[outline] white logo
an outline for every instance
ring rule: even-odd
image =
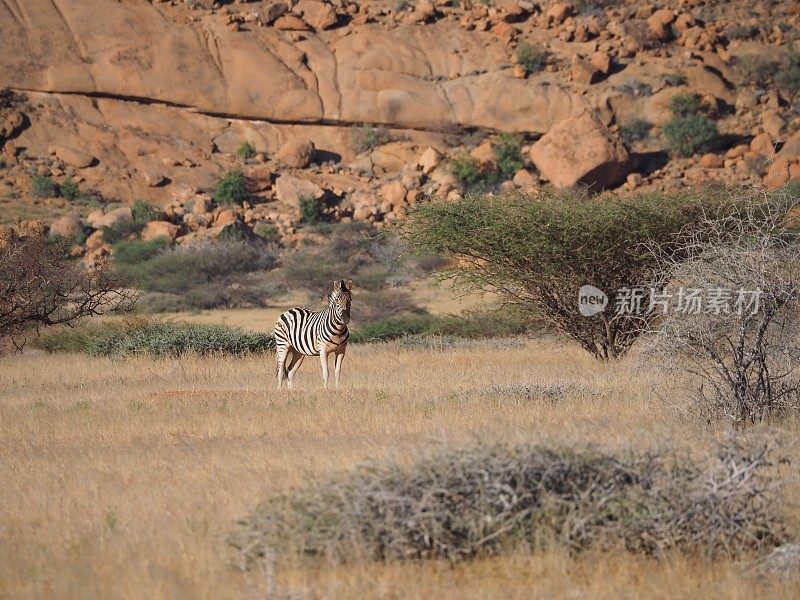
[[[606,294],[601,290],[591,285],[584,285],[579,289],[578,296],[578,305],[580,313],[584,316],[590,317],[603,311],[607,305],[609,300]]]

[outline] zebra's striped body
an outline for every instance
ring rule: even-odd
[[[320,355],[324,385],[327,387],[328,377],[327,355],[332,353],[335,357],[335,374],[337,388],[339,383],[341,367],[349,337],[348,324],[350,317],[350,307],[352,282],[336,281],[333,290],[329,295],[329,304],[327,309],[318,312],[303,308],[293,308],[281,314],[275,326],[276,360],[278,387],[281,387],[284,377],[288,377],[288,385],[291,389],[295,374],[305,356]]]

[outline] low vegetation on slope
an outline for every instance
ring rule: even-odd
[[[114,246],[114,272],[120,280],[145,292],[137,304],[138,311],[151,313],[220,308],[255,307],[264,306],[267,300],[284,291],[284,287],[269,278],[270,271],[276,267],[278,260],[276,252],[267,246],[242,242],[226,242],[171,248],[163,237],[147,241],[137,239],[122,241]]]
[[[204,325],[136,319],[122,322],[107,322],[100,324],[85,324],[74,328],[49,331],[36,341],[35,345],[50,352],[80,352],[95,356],[107,356],[116,357],[137,355],[162,356],[180,356],[185,354],[204,355],[229,355],[240,356],[274,349],[274,340],[270,334],[244,331],[236,328],[219,325]]]
[[[264,556],[266,547],[282,556],[297,553],[335,561],[443,558],[452,561],[499,554],[521,547],[533,550],[562,546],[573,552],[597,548],[622,548],[631,552],[657,556],[674,551],[713,556],[738,556],[771,548],[781,543],[785,536],[776,503],[775,482],[770,474],[766,447],[746,449],[731,443],[720,446],[718,458],[708,465],[670,451],[611,454],[592,449],[555,449],[539,446],[483,446],[447,451],[407,467],[396,464],[376,464],[267,500],[240,523],[231,540],[243,568]]]

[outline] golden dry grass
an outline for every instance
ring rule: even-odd
[[[0,359],[0,548],[0,598],[225,598],[264,597],[267,577],[259,571],[242,574],[229,567],[224,540],[236,518],[248,512],[267,493],[383,456],[406,460],[441,444],[459,445],[479,439],[512,442],[530,441],[642,448],[670,442],[703,454],[718,433],[680,417],[679,407],[670,406],[655,390],[671,395],[670,383],[632,358],[617,364],[599,365],[571,345],[544,338],[517,348],[486,347],[416,352],[396,345],[352,347],[345,362],[343,390],[321,391],[316,360],[303,364],[295,392],[274,390],[272,357],[108,360],[74,355],[51,356],[33,353]],[[278,585],[308,598],[675,598],[799,597],[800,582],[770,582],[748,575],[731,562],[708,563],[680,557],[658,561],[611,553],[573,558],[555,552],[478,561],[453,568],[441,563],[294,567],[277,572]],[[496,392],[503,387],[535,382],[571,384],[572,391],[560,401],[526,400]],[[789,499],[785,509],[796,532],[799,512]],[[782,433],[796,436],[797,426]]]

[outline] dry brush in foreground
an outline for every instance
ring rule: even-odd
[[[592,549],[617,549],[658,556],[673,552],[732,557],[772,548],[785,540],[784,528],[776,509],[778,481],[769,472],[769,445],[748,448],[730,441],[720,445],[714,461],[699,462],[671,450],[644,452],[608,453],[593,449],[552,449],[541,445],[487,446],[449,450],[404,468],[396,464],[373,465],[290,493],[273,496],[242,521],[231,539],[243,568],[260,558],[295,553],[322,557],[336,563],[355,560],[447,559],[451,561],[495,555],[522,548],[529,550],[563,547],[572,553]]]

